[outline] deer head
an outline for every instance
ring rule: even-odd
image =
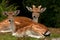
[[[19,14],[20,10],[15,11],[13,12],[14,11],[7,12],[6,10],[3,14],[3,15],[8,16],[9,21],[12,21],[13,17],[14,16]]]
[[[12,17],[19,14],[20,12],[20,10],[15,11],[13,12],[14,11],[6,12],[8,11],[3,12],[3,15],[10,17]]]
[[[32,8],[27,6],[26,7],[31,13],[32,11],[32,17],[35,22],[38,22],[38,18],[40,14],[41,13],[42,13],[46,10],[46,6],[45,8],[41,8],[43,7],[40,5],[37,7],[34,5],[32,5]]]
[[[10,27],[13,33],[15,29],[14,17],[14,16],[19,14],[20,11],[18,10],[14,12],[13,11],[7,12],[5,11],[3,14],[6,16],[8,16],[8,19],[10,23]]]

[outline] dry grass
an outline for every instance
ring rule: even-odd
[[[52,33],[60,34],[60,28],[49,28],[49,29],[51,32]]]
[[[49,29],[51,33],[51,37],[58,38],[56,37],[60,37],[60,28],[49,28]]]

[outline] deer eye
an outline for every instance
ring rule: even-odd
[[[34,18],[36,18],[35,15]]]
[[[11,20],[8,21],[11,22]]]

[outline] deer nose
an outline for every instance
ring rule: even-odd
[[[8,21],[11,22],[11,20]]]
[[[50,36],[51,32],[50,34],[50,31],[46,31],[44,34],[44,36]]]
[[[36,16],[32,16],[35,18],[36,18]]]
[[[10,24],[12,22],[14,21],[9,19]]]

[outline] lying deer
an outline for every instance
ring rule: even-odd
[[[33,21],[38,22],[38,19],[41,13],[43,13],[46,9],[47,8],[42,8],[42,6],[41,5],[37,7],[34,5],[32,5],[32,8],[27,6],[26,7],[31,13],[32,11],[32,15]]]
[[[32,20],[32,19],[25,17],[14,17],[14,15],[16,15],[20,12],[16,11],[18,12],[5,12],[4,14],[8,16],[8,19],[5,20],[9,20],[6,22],[10,24],[11,25],[6,27],[9,27],[13,30],[11,31],[13,36],[20,37],[27,36],[37,38],[44,38],[46,36],[50,35],[49,29],[44,25],[39,23],[37,23],[33,21]]]

